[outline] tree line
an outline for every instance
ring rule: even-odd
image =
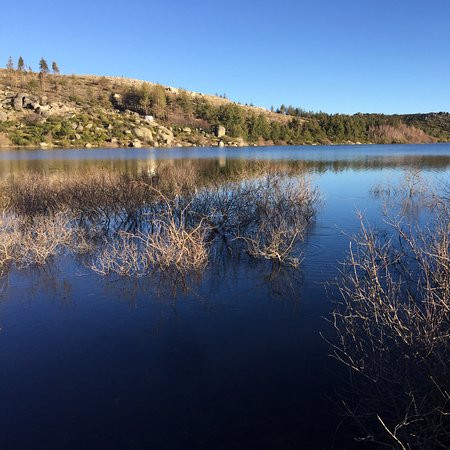
[[[10,55],[6,64],[6,68],[9,76],[10,83],[14,85],[16,75],[21,75],[23,80],[23,76],[27,73],[32,74],[35,73],[30,65],[27,66],[22,56],[19,57],[15,65],[13,59]],[[38,77],[40,85],[42,91],[45,90],[45,86],[47,75],[52,72],[54,76],[55,75],[59,75],[60,71],[59,66],[55,60],[51,62],[51,70],[47,61],[44,57],[41,57],[38,64],[39,68]]]
[[[26,65],[24,59],[20,55],[15,66],[12,56],[10,56],[7,61],[6,68],[9,71],[28,72],[33,73],[32,66]],[[46,59],[42,57],[39,62],[39,72],[46,74],[50,73],[50,69]],[[60,70],[58,65],[56,61],[53,61],[51,65],[51,71],[56,75],[60,75]]]
[[[339,114],[329,114],[322,112],[313,112],[291,106],[278,108],[276,112],[289,117],[282,120],[271,120],[266,113],[250,111],[236,103],[216,105],[203,96],[193,95],[182,89],[175,95],[160,85],[151,86],[146,82],[140,87],[134,87],[125,92],[123,102],[125,108],[144,114],[152,114],[161,119],[174,122],[174,118],[181,118],[187,123],[195,123],[199,121],[211,128],[222,125],[227,129],[227,136],[235,138],[239,137],[251,142],[262,140],[291,144],[365,142],[385,143],[420,142],[429,142],[435,140],[450,141],[450,117],[448,113],[404,115],[366,114],[359,113],[353,115]]]

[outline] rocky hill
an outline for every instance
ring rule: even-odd
[[[272,111],[250,105],[243,105],[223,98],[133,79],[84,75],[54,75],[2,69],[0,73],[0,147],[73,147],[120,146],[126,147],[221,146],[353,143],[427,142],[450,141],[450,117],[448,113],[438,113],[388,116],[379,114],[333,115],[306,112],[290,107]]]

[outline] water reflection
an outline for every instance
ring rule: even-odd
[[[29,170],[50,173],[60,171],[81,171],[91,168],[102,167],[123,172],[136,173],[143,170],[153,174],[156,167],[162,164],[172,166],[182,165],[189,161],[195,160],[196,167],[209,173],[222,172],[235,169],[249,161],[276,161],[290,166],[300,164],[309,172],[322,173],[326,171],[338,172],[350,169],[357,170],[416,167],[441,171],[446,170],[450,163],[450,146],[445,144],[435,145],[357,146],[309,147],[288,147],[233,149],[219,149],[213,148],[160,150],[146,149],[46,150],[24,150],[4,151],[0,153],[0,177]]]
[[[211,262],[201,274],[191,274],[186,278],[154,273],[144,277],[98,276],[86,268],[83,258],[56,258],[44,269],[30,268],[9,274],[1,297],[0,374],[3,407],[0,411],[0,447],[17,449],[142,448],[186,449],[236,448],[285,449],[312,448],[360,448],[346,424],[339,428],[341,420],[329,399],[337,386],[342,385],[341,372],[329,357],[329,347],[319,335],[329,331],[326,318],[333,307],[323,285],[338,276],[339,264],[348,248],[348,237],[360,228],[354,211],[363,210],[368,221],[375,226],[383,226],[383,199],[373,195],[372,188],[389,177],[395,186],[406,168],[420,166],[424,180],[449,179],[450,146],[408,146],[225,150],[209,149],[163,151],[129,150],[6,152],[1,154],[0,173],[3,178],[33,170],[47,174],[84,171],[100,166],[119,172],[138,173],[144,171],[152,175],[165,168],[168,173],[190,165],[198,168],[205,183],[266,161],[276,168],[300,174],[311,173],[325,199],[300,248],[305,258],[298,269],[276,266],[265,260],[252,260],[244,253],[212,252]]]

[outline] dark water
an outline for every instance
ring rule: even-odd
[[[357,448],[351,438],[351,427],[340,419],[333,394],[342,382],[340,368],[328,356],[328,347],[319,334],[329,332],[324,317],[330,312],[332,292],[327,295],[324,283],[334,279],[349,243],[345,233],[355,233],[359,225],[354,212],[361,208],[372,223],[381,225],[380,202],[369,193],[373,184],[400,179],[407,168],[420,168],[424,177],[438,187],[450,178],[450,145],[315,147],[230,149],[16,151],[0,153],[0,176],[31,170],[47,172],[88,168],[95,165],[124,171],[153,170],[160,164],[195,164],[207,172],[227,168],[249,159],[302,164],[322,193],[323,202],[305,245],[305,260],[298,270],[272,270],[271,264],[225,259],[217,262],[185,292],[171,280],[102,278],[73,260],[60,260],[43,270],[31,269],[9,274],[0,297],[0,449],[305,449]]]

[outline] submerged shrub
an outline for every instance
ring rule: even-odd
[[[341,296],[331,317],[337,338],[332,345],[334,357],[349,368],[351,384],[343,402],[347,411],[365,430],[362,439],[372,441],[389,448],[447,448],[450,444],[450,366],[450,255],[449,250],[450,238],[449,201],[443,197],[435,205],[433,220],[427,228],[404,227],[401,221],[388,220],[393,235],[390,239],[367,226],[361,216],[361,233],[353,240],[339,286]]]
[[[315,214],[318,194],[307,179],[292,172],[286,173],[261,166],[245,171],[234,171],[229,177],[201,178],[199,170],[190,165],[160,167],[152,173],[146,172],[127,174],[100,169],[80,173],[38,174],[24,174],[19,179],[11,177],[0,184],[0,200],[6,214],[14,223],[14,233],[18,226],[22,245],[20,256],[15,257],[17,267],[34,263],[42,264],[62,249],[78,252],[92,250],[92,262],[88,265],[101,274],[141,275],[156,270],[198,271],[206,267],[212,248],[222,247],[234,253],[244,250],[253,258],[267,259],[282,264],[297,266],[300,258],[299,244],[305,237],[305,231]],[[9,232],[5,234],[5,261],[10,261],[11,253],[7,244]]]
[[[4,212],[0,219],[0,273],[4,274],[9,266],[14,264],[18,269],[34,265],[43,265],[55,256],[65,249],[75,250],[78,254],[87,251],[90,247],[82,231],[72,224],[72,218],[65,210],[52,215],[40,216],[35,216],[31,218],[26,218],[9,214]]]

